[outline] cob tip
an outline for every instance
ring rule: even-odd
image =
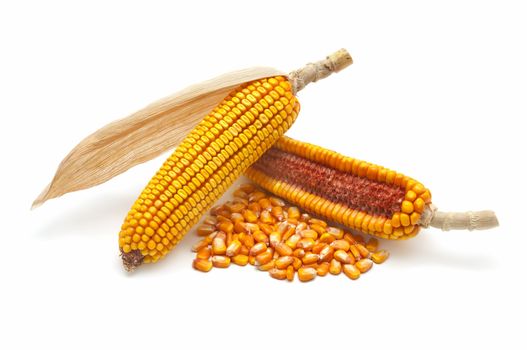
[[[121,247],[121,250],[120,248],[122,261],[124,267],[127,272],[133,272],[136,268],[142,264],[144,258],[140,251],[138,250],[133,250],[127,253],[124,252]]]

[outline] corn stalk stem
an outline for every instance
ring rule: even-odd
[[[293,94],[297,93],[310,83],[323,79],[334,73],[338,72],[352,64],[353,62],[351,55],[344,48],[326,57],[326,59],[313,63],[309,63],[302,68],[294,71],[289,74],[288,77],[293,87]]]

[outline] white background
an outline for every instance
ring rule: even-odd
[[[0,202],[0,349],[187,348],[301,349],[308,348],[501,348],[525,349],[526,288],[525,284],[525,129],[527,85],[526,14],[521,1],[446,1],[292,2],[270,0],[257,2],[176,3],[97,2],[17,1],[0,3],[0,139],[2,196]],[[28,210],[32,201],[51,178],[60,160],[83,137],[109,122],[188,85],[234,69],[264,64],[289,71],[343,47],[351,51],[355,64],[339,74],[306,88],[299,95],[303,111],[288,135],[401,171],[423,182],[431,189],[435,205],[445,210],[494,209],[502,227],[486,232],[440,232],[430,229],[408,242],[380,242],[392,254],[389,260],[353,282],[344,276],[319,278],[309,284],[279,282],[249,267],[233,267],[204,274],[192,270],[190,247],[197,238],[191,232],[164,261],[131,274],[124,273],[118,257],[117,232],[129,207],[166,156],[135,168],[101,186],[53,200],[34,211]]]

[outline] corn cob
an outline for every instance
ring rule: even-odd
[[[498,223],[494,213],[488,211],[460,213],[439,213],[432,204],[430,191],[419,182],[407,176],[374,164],[344,156],[338,153],[310,144],[291,139],[287,137],[283,137],[247,171],[247,176],[263,188],[315,214],[358,231],[388,239],[405,239],[415,236],[421,228],[429,225],[443,229],[483,229],[495,227]]]
[[[343,68],[352,63],[348,53],[341,50],[335,56],[331,56],[317,65],[310,64],[303,69],[291,73],[290,77],[278,76],[244,84],[231,93],[215,109],[210,112],[182,142],[154,176],[131,208],[121,228],[119,235],[119,245],[124,266],[127,270],[131,270],[143,263],[156,262],[170,251],[199,219],[202,215],[245,170],[277,141],[296,119],[300,106],[295,93],[305,86],[306,82],[315,81]]]

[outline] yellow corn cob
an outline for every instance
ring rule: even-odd
[[[126,217],[119,234],[119,245],[124,266],[127,270],[131,270],[143,263],[155,262],[167,254],[199,219],[202,215],[244,171],[277,141],[296,119],[300,106],[295,94],[309,83],[317,81],[350,65],[353,61],[346,50],[339,50],[325,59],[290,73],[288,77],[277,76],[243,84],[228,96],[198,124],[192,132],[187,136],[152,179],[137,200]]]
[[[432,204],[430,191],[417,181],[407,176],[374,164],[344,156],[336,152],[286,137],[283,137],[247,171],[248,177],[265,189],[317,215],[325,217],[334,222],[365,233],[389,239],[405,239],[415,236],[422,227],[432,226],[447,231],[451,229],[483,230],[498,226],[498,220],[492,211],[467,212],[459,213],[438,211]]]
[[[296,98],[291,91],[291,84],[284,76],[279,76],[244,84],[233,92],[219,105],[204,118],[171,155],[152,179],[137,200],[128,214],[119,234],[119,245],[125,267],[130,270],[142,263],[154,262],[168,253],[214,202],[232,183],[241,174],[259,157],[277,141],[296,119],[300,106]]]

